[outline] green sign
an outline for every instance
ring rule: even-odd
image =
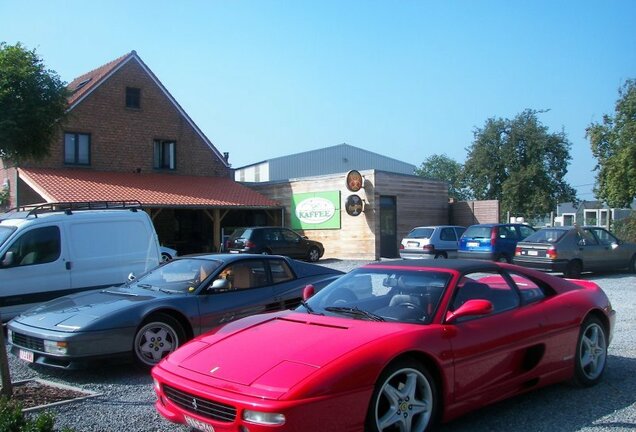
[[[292,195],[291,210],[291,225],[292,229],[341,229],[340,210],[340,191],[332,191],[330,192],[301,193]]]

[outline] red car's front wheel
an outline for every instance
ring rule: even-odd
[[[404,431],[419,432],[428,431],[434,422],[437,404],[437,390],[435,382],[428,371],[418,362],[411,360],[400,360],[387,368],[380,377],[373,392],[367,416],[367,430],[374,432]]]

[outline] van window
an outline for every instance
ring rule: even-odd
[[[39,264],[52,262],[58,259],[60,255],[60,232],[58,226],[50,226],[30,230],[19,237],[9,248],[7,252],[13,252],[13,257],[12,264],[19,266]]]
[[[14,227],[4,227],[0,226],[0,245],[2,245],[9,237],[15,229]]]

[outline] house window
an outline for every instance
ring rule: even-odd
[[[126,87],[126,107],[131,108],[140,109],[140,88]]]
[[[65,164],[78,165],[90,165],[90,134],[70,133],[65,133],[64,138],[64,160]]]
[[[159,140],[154,140],[154,169],[165,169],[174,170],[176,167],[176,162],[175,158],[176,152],[176,145],[175,141]]]
[[[597,210],[585,210],[584,213],[584,225],[593,226],[597,226],[598,217],[598,213]]]

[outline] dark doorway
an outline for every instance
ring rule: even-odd
[[[381,257],[394,258],[398,256],[397,244],[396,197],[392,196],[380,196],[380,253]]]

